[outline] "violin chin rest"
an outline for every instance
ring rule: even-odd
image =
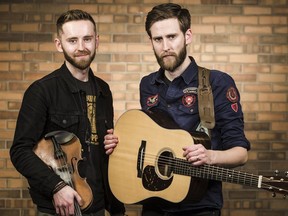
[[[63,144],[70,142],[75,136],[75,134],[73,134],[73,133],[61,130],[57,130],[59,131],[53,131],[48,133],[43,137],[46,139],[51,139],[53,136],[56,141],[56,142],[60,144],[60,145]]]

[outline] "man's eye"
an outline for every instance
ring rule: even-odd
[[[93,39],[90,38],[86,38],[85,40],[84,38],[84,41],[89,42]]]
[[[162,39],[160,38],[155,38],[155,40],[154,38],[155,42],[159,43],[159,41],[160,43]]]

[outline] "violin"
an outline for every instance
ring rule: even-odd
[[[81,144],[77,136],[72,133],[65,131],[54,131],[45,135],[35,147],[34,150],[35,154],[45,163],[57,174],[71,187],[80,195],[83,201],[83,205],[81,207],[75,199],[74,204],[74,208],[75,216],[82,216],[81,209],[84,210],[90,206],[92,202],[93,197],[91,188],[86,181],[86,178],[82,178],[79,174],[78,169],[78,163],[82,160],[81,153]]]

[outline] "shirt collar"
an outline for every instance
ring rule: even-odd
[[[181,75],[181,76],[187,85],[188,84],[193,80],[197,78],[196,77],[198,73],[198,66],[195,61],[193,57],[189,56],[189,57],[191,61],[190,65],[189,65]]]
[[[198,73],[198,66],[195,61],[193,57],[191,56],[189,56],[191,63],[189,65],[181,75],[180,75],[186,84],[188,84],[194,79],[195,79]],[[154,84],[157,82],[160,83],[164,83],[163,79],[164,73],[164,69],[160,68],[155,74],[153,78],[151,83]]]

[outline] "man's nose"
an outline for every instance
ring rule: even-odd
[[[166,39],[164,39],[163,42],[163,49],[164,51],[168,51],[170,48],[170,42]]]
[[[85,48],[85,42],[83,40],[79,40],[78,45],[78,50],[84,50]]]

